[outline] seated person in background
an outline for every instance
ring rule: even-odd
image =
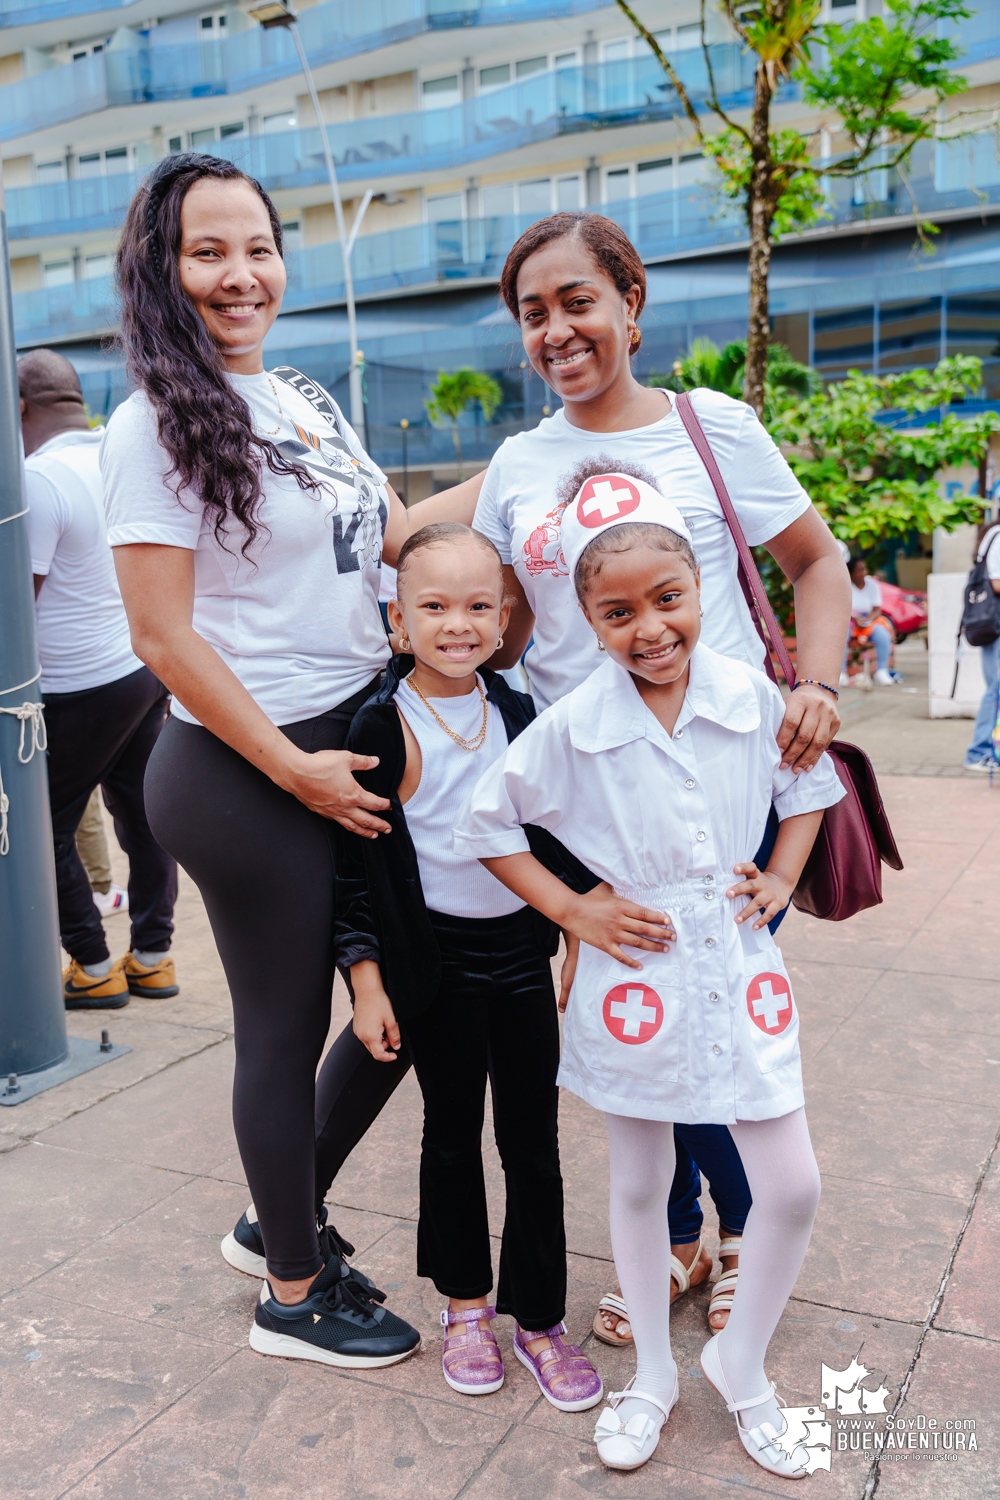
[[[877,580],[868,574],[864,558],[854,557],[847,563],[852,587],[852,618],[840,686],[854,685],[848,674],[848,661],[862,663],[869,648],[874,646],[876,654],[876,670],[873,680],[880,685],[893,686],[897,681],[891,667],[895,634],[891,622],[882,612],[881,595]]]

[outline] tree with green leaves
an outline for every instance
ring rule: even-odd
[[[784,235],[807,228],[825,215],[824,178],[862,178],[876,171],[903,170],[917,142],[934,136],[939,106],[967,85],[951,68],[960,51],[950,39],[938,35],[939,23],[967,18],[971,13],[963,0],[884,0],[884,14],[848,25],[821,22],[821,0],[701,0],[701,34],[708,84],[703,115],[651,31],[642,23],[627,0],[615,1],[659,61],[705,154],[715,162],[724,195],[743,208],[749,227],[749,319],[742,397],[762,416],[770,335],[768,283],[773,245]],[[756,57],[753,100],[748,121],[737,120],[718,98],[706,25],[706,6],[718,7],[732,34]],[[806,104],[831,113],[848,148],[823,161],[814,152],[810,137],[794,127],[772,125],[772,108],[796,86]]]
[[[464,367],[452,372],[440,371],[431,389],[431,398],[424,403],[431,421],[436,425],[448,421],[451,425],[460,482],[464,477],[464,465],[458,423],[459,416],[471,405],[478,404],[485,421],[489,422],[502,400],[502,390],[498,382],[489,374],[469,367]]]
[[[671,375],[649,374],[646,384],[678,392],[702,387],[718,391],[737,399],[742,399],[746,360],[746,340],[734,341],[720,349],[710,338],[695,339],[689,350],[675,361]],[[794,358],[783,344],[773,343],[769,346],[763,409],[763,422],[768,426],[783,407],[818,390],[821,383],[818,373]]]
[[[984,500],[971,494],[942,495],[939,475],[944,468],[979,465],[987,450],[991,432],[1000,428],[1000,416],[990,411],[964,415],[949,409],[981,393],[981,359],[959,355],[941,361],[934,370],[918,369],[876,377],[851,370],[843,381],[834,383],[782,411],[770,426],[771,434],[782,447],[791,467],[836,536],[854,548],[868,549],[915,532],[924,534],[982,520]],[[927,418],[915,426],[913,418]]]

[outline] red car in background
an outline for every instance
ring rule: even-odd
[[[880,592],[882,609],[895,628],[897,641],[901,642],[927,624],[927,596],[925,592],[907,591],[881,580],[877,580]]]

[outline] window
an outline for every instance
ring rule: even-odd
[[[549,178],[543,178],[519,183],[519,214],[538,218],[549,214],[551,210],[551,182]]]
[[[107,150],[104,154],[105,156],[106,170],[110,173],[128,170],[128,147],[120,147]]]
[[[293,110],[287,110],[280,113],[263,116],[261,124],[263,133],[271,133],[279,131],[295,129],[297,125],[297,119]]]
[[[581,207],[581,180],[579,176],[573,176],[558,179],[556,185],[556,211],[575,211]]]
[[[422,85],[423,108],[439,108],[450,107],[462,101],[458,74],[424,81]]]
[[[627,60],[631,55],[631,43],[629,39],[622,39],[604,43],[604,60],[607,62]]]
[[[205,39],[225,33],[227,28],[227,18],[225,12],[203,15],[199,20],[199,29],[201,37]]]
[[[195,149],[215,142],[215,132],[214,127],[190,132],[190,146]]]
[[[625,167],[608,170],[606,174],[606,201],[610,203],[629,198],[631,194],[631,168]]]
[[[179,153],[182,149],[182,136],[169,137],[168,144],[168,153]]]
[[[975,294],[948,298],[946,312],[947,352],[949,357],[960,354],[977,355],[984,359],[995,359],[1000,353],[1000,292],[985,291]]]
[[[37,182],[41,184],[66,181],[66,164],[64,159],[38,163],[36,169]]]
[[[103,254],[90,255],[85,258],[84,267],[84,277],[88,280],[103,277],[112,274],[114,262],[114,256],[108,252]]]
[[[304,240],[300,219],[290,219],[282,222],[282,228],[283,246],[286,251],[295,251],[303,248]]]
[[[510,82],[511,73],[510,64],[506,63],[501,65],[480,69],[479,76],[480,89],[490,89],[504,85]]]
[[[574,50],[574,51],[557,54],[554,58],[553,65],[556,70],[577,66],[579,63],[579,52]]]
[[[55,287],[72,284],[74,280],[72,261],[68,260],[57,261],[44,264],[43,277],[45,288]]]
[[[72,60],[74,61],[84,59],[88,55],[85,50],[72,53]]]
[[[637,191],[640,196],[668,191],[674,187],[673,163],[671,158],[640,162],[637,169]]]
[[[933,297],[928,299],[890,302],[882,303],[879,310],[879,370],[911,367],[919,365],[934,366],[940,357],[941,341],[941,298]]]
[[[681,156],[678,163],[677,178],[678,186],[683,188],[704,181],[707,174],[707,166],[704,156],[700,153],[690,153]]]
[[[459,192],[426,198],[427,220],[431,224],[456,222],[464,218],[465,195]]]
[[[238,122],[221,126],[219,132],[220,139],[224,139],[235,136],[241,136],[244,131],[244,126],[243,122]]]
[[[548,61],[547,56],[540,56],[517,62],[515,70],[517,79],[525,78],[537,73],[546,71],[548,67]]]
[[[483,217],[497,217],[515,214],[515,186],[512,182],[485,186],[481,190],[481,201]]]
[[[871,370],[874,348],[873,311],[871,305],[814,314],[814,341],[813,364],[828,378],[845,373],[848,368]]]
[[[673,32],[671,28],[653,33],[654,39],[665,54],[673,51]],[[653,56],[652,50],[643,38],[636,38],[635,45],[636,55],[644,57]]]
[[[676,31],[676,40],[675,44],[676,50],[688,50],[701,45],[701,27],[700,22],[678,27]]]
[[[78,169],[80,178],[88,178],[102,175],[103,169],[102,157],[100,152],[81,155],[78,159]]]

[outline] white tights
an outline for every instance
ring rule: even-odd
[[[778,1118],[729,1126],[746,1171],[753,1201],[742,1239],[737,1287],[729,1320],[719,1339],[719,1353],[731,1391],[750,1400],[769,1388],[763,1369],[766,1350],[792,1290],[807,1248],[820,1194],[819,1177],[803,1109]],[[610,1154],[610,1226],[615,1263],[635,1342],[638,1363],[634,1387],[669,1403],[677,1373],[669,1342],[670,1248],[667,1205],[675,1167],[673,1124],[607,1114]],[[746,1426],[770,1420],[779,1431],[784,1427],[775,1402],[748,1409]],[[640,1409],[659,1419],[663,1414],[648,1403],[626,1401],[619,1410],[623,1420]]]

